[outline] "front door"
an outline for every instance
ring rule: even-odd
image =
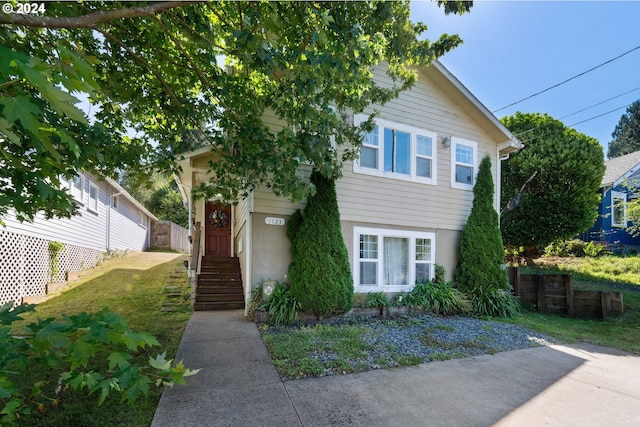
[[[227,257],[231,256],[231,205],[223,205],[219,203],[207,202],[205,209],[205,255],[210,256],[214,256]]]

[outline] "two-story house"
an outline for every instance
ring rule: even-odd
[[[435,263],[444,266],[450,280],[458,260],[458,244],[472,205],[474,184],[480,161],[486,156],[490,156],[495,186],[495,208],[499,209],[500,161],[521,147],[520,143],[478,99],[438,61],[420,71],[417,83],[394,100],[382,106],[372,106],[370,111],[380,111],[375,130],[366,136],[358,161],[344,164],[343,176],[336,184],[342,232],[349,254],[356,292],[397,292],[410,290],[417,280],[433,278]],[[197,223],[204,226],[194,228],[194,239],[205,259],[197,269],[203,276],[205,267],[221,261],[210,257],[237,257],[243,285],[243,302],[247,300],[253,287],[268,279],[285,280],[290,262],[289,241],[286,235],[286,223],[295,210],[305,206],[276,196],[265,187],[251,193],[248,198],[226,207],[214,200],[192,200]],[[188,190],[209,179],[206,164],[214,158],[209,148],[203,148],[186,154],[180,162],[183,171],[178,178],[186,199],[190,197]],[[196,309],[216,308],[213,304],[199,304],[196,296]],[[387,78],[383,70],[376,70],[376,78],[383,82]],[[365,118],[356,115],[353,120],[357,121]],[[276,132],[277,120],[273,119],[273,127]]]

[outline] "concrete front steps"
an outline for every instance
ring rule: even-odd
[[[241,276],[241,272],[239,258],[235,257],[210,257],[206,256],[202,258],[200,272],[197,283],[194,311],[245,309],[245,304],[244,293]]]

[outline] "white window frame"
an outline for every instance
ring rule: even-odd
[[[432,131],[381,119],[374,121],[378,128],[378,145],[362,144],[365,147],[377,150],[377,168],[372,168],[361,166],[359,158],[355,160],[353,169],[354,173],[370,175],[407,181],[423,183],[437,186],[437,134]],[[384,170],[384,132],[385,128],[394,130],[410,134],[410,172],[408,175],[395,172],[388,172]],[[417,155],[417,135],[431,138],[431,156]],[[417,176],[417,157],[431,159],[431,177]],[[357,115],[354,121],[358,125],[367,120],[367,116]]]
[[[430,263],[429,279],[433,279],[435,272],[436,236],[434,232],[425,232],[359,227],[354,227],[353,232],[353,261],[354,292],[404,292],[409,291],[414,288],[416,279],[416,263]],[[394,285],[383,285],[384,267],[384,237],[409,238],[409,264],[407,284],[398,286]],[[377,236],[378,243],[377,254],[377,279],[378,283],[375,285],[360,285],[360,262],[363,261],[373,262],[373,259],[360,259],[360,235],[373,235]],[[427,261],[416,261],[416,238],[429,239],[431,242],[431,259]]]
[[[88,210],[97,214],[98,214],[100,191],[99,186],[94,183],[90,181],[89,182],[88,201],[87,208]],[[95,195],[96,195],[95,199],[91,197],[91,190],[95,188]]]
[[[84,202],[85,193],[85,179],[83,175],[79,174],[67,180],[65,180],[66,184],[66,189],[69,194],[78,202],[82,204],[86,203]],[[76,177],[79,179],[79,189],[75,182]]]
[[[627,194],[623,192],[615,191],[611,191],[611,226],[618,228],[623,228],[627,226],[627,209],[626,211]],[[624,222],[622,223],[617,223],[616,220],[615,209],[616,205],[616,201],[622,202],[623,206]]]
[[[112,208],[117,211],[119,206],[119,196],[115,195],[113,196],[112,197]]]
[[[453,188],[467,190],[472,190],[477,178],[478,170],[478,146],[477,142],[455,137],[451,137],[451,187]],[[456,156],[456,147],[460,145],[470,147],[473,149],[472,162],[471,164],[458,162]],[[472,183],[464,183],[456,181],[456,167],[459,165],[473,168],[472,175],[473,178]]]

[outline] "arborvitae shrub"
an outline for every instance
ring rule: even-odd
[[[287,233],[291,241],[291,252],[293,260],[289,270],[290,289],[296,300],[300,302],[304,311],[312,313],[319,317],[329,314],[346,312],[353,307],[353,283],[347,251],[342,235],[335,186],[335,182],[314,171],[311,176],[311,182],[316,186],[316,193],[308,199],[307,204],[302,215],[296,214],[292,217]]]
[[[498,215],[494,208],[494,186],[491,171],[491,163],[488,156],[482,160],[474,189],[474,198],[471,212],[461,238],[459,265],[456,272],[456,281],[461,289],[472,296],[481,293],[485,299],[489,296],[494,304],[487,305],[497,307],[491,315],[501,315],[512,312],[510,299],[504,299],[504,293],[499,291],[505,291],[509,289],[508,278],[504,258],[504,249],[498,221]],[[481,310],[485,315],[487,310]]]

